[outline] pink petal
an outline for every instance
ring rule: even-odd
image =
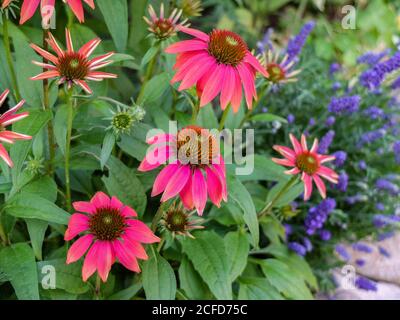
[[[160,194],[164,191],[172,176],[176,173],[180,166],[181,165],[175,164],[169,164],[161,170],[161,171],[156,178],[154,182],[152,191],[151,195],[152,197],[156,196]]]
[[[68,241],[72,239],[80,233],[85,231],[89,229],[89,217],[85,215],[77,213],[74,213],[71,217],[68,224],[68,227],[65,233],[64,238],[65,241]]]
[[[190,165],[182,165],[181,167],[177,169],[175,173],[170,179],[170,180],[165,188],[164,192],[161,199],[161,202],[164,202],[176,196],[183,188],[186,184],[191,174]]]
[[[194,207],[192,192],[192,177],[190,177],[187,182],[186,184],[179,194],[183,204],[187,210],[192,210]]]
[[[206,50],[207,48],[207,44],[202,41],[198,40],[184,40],[179,42],[178,42],[171,45],[165,49],[165,52],[171,54],[193,51],[202,50]]]
[[[303,172],[302,179],[304,183],[304,201],[306,201],[310,199],[312,192],[312,187],[313,189],[312,182],[312,178],[307,174]]]
[[[119,210],[124,206],[123,204],[117,197],[113,196],[112,195],[110,203],[110,207],[114,209]]]
[[[233,68],[229,66],[225,66],[224,80],[222,85],[222,89],[220,97],[220,101],[221,109],[225,110],[226,107],[231,99],[235,89],[235,81],[236,81],[234,72]]]
[[[88,249],[92,242],[94,238],[93,234],[88,234],[81,237],[76,241],[74,243],[70,248],[68,252],[67,257],[66,263],[69,264],[74,262],[80,259]]]
[[[159,144],[168,142],[172,142],[176,140],[176,136],[172,134],[168,134],[163,133],[159,134],[158,134],[147,139],[146,143],[151,144]]]
[[[318,149],[319,144],[318,143],[318,139],[314,139],[313,145],[312,146],[310,150],[311,153],[316,153]]]
[[[249,52],[248,52],[245,57],[244,61],[248,63],[255,69],[260,72],[260,73],[266,77],[270,76],[269,75],[268,72],[264,69],[258,60]]]
[[[289,134],[290,139],[295,151],[296,155],[303,152],[303,150],[301,146],[301,145],[297,139],[293,134]]]
[[[131,227],[128,227],[125,231],[127,237],[131,240],[143,243],[152,243],[159,242],[160,240],[161,239],[154,235],[154,234],[146,224],[139,220],[128,220],[127,224]]]
[[[335,156],[329,155],[318,155],[318,160],[319,160],[321,164],[327,162],[329,162],[335,160]]]
[[[301,137],[301,144],[303,151],[308,151],[308,148],[306,138],[304,134],[302,134]]]
[[[202,215],[207,201],[207,185],[203,175],[201,169],[195,169],[194,174],[192,180],[192,191],[193,201],[195,208],[196,208],[199,215]]]
[[[114,240],[112,244],[116,256],[121,264],[126,268],[134,272],[140,272],[140,268],[138,264],[137,260],[134,254],[130,251],[128,246],[127,246],[125,240],[123,244],[120,240]]]
[[[283,166],[293,166],[297,165],[292,161],[287,159],[283,159],[273,158],[271,160],[275,163],[276,163]]]
[[[80,23],[84,22],[84,12],[81,0],[67,0],[67,2],[71,8],[77,18]]]
[[[23,24],[33,16],[40,2],[40,0],[24,0],[21,9],[20,22],[18,23]]]
[[[236,67],[239,73],[244,89],[246,100],[247,105],[249,109],[252,109],[253,97],[253,96],[255,92],[255,83],[254,85],[255,80],[253,76],[249,71],[245,65],[241,64],[240,64]]]
[[[233,73],[235,77],[235,88],[232,95],[231,102],[233,109],[234,112],[236,113],[239,109],[241,105],[242,97],[242,85],[240,79],[240,77],[237,71],[234,71]],[[231,77],[232,75],[232,70],[231,72]]]
[[[141,243],[134,240],[130,238],[126,235],[122,235],[121,237],[124,241],[124,245],[128,248],[130,253],[131,253],[136,257],[140,259],[144,260],[148,259],[148,256],[145,250],[141,244]]]
[[[137,217],[137,214],[135,210],[128,206],[126,206],[122,209],[121,213],[123,216],[128,217]]]
[[[313,177],[314,181],[321,196],[325,199],[326,197],[326,188],[324,183],[317,174],[314,174]]]
[[[215,172],[210,168],[206,166],[206,172],[207,176],[206,181],[207,179],[207,188],[209,197],[212,202],[218,207],[220,207],[220,204],[222,200],[222,185],[219,178]]]
[[[296,157],[296,154],[292,149],[288,148],[289,147],[275,145],[273,148],[274,149],[278,152],[283,156],[289,160],[294,161],[295,161]]]
[[[107,241],[97,241],[98,243],[98,256],[97,267],[98,273],[103,282],[106,282],[112,265],[114,261],[114,255],[112,247],[111,242]]]
[[[62,49],[57,42],[53,35],[49,31],[47,41],[48,43],[55,52],[59,57],[63,55],[64,53]]]
[[[38,75],[30,78],[30,80],[41,80],[53,78],[58,77],[60,76],[58,71],[54,70],[50,71],[48,71],[41,73]]]
[[[214,70],[214,71],[210,77],[209,81],[208,81],[203,90],[200,102],[200,107],[204,106],[213,100],[219,93],[222,89],[223,80],[224,72],[224,68],[221,66],[217,66]]]
[[[298,168],[293,168],[293,169],[285,171],[284,172],[285,174],[294,175],[295,175],[301,172]]]
[[[0,146],[0,157],[6,162],[9,167],[13,167],[13,162],[9,156],[7,151],[1,143]]]
[[[81,212],[92,214],[93,214],[96,212],[96,208],[92,203],[88,202],[80,201],[76,201],[78,202],[73,202],[73,207],[76,211]]]
[[[187,59],[178,70],[178,71],[171,80],[172,84],[179,81],[183,80],[185,76],[190,75],[197,71],[196,67],[199,63],[199,62],[204,64],[206,61],[210,60],[210,58],[207,53],[201,53],[199,54],[193,55],[192,57]]]
[[[84,0],[84,2],[88,4],[92,9],[96,9],[95,8],[94,0]]]
[[[14,140],[29,140],[33,138],[31,136],[18,133],[10,131],[2,131],[4,132],[0,132],[0,136],[7,139]],[[5,124],[3,123],[3,125],[7,125]],[[8,121],[7,122],[8,124]]]
[[[168,145],[163,145],[159,146],[155,146],[149,150],[139,166],[138,170],[143,172],[152,170],[167,162],[171,155],[171,147]]]
[[[101,192],[97,192],[93,197],[90,202],[92,204],[98,209],[107,208],[110,206],[110,199],[105,193]]]
[[[93,93],[91,89],[87,83],[83,80],[78,80],[74,79],[74,82],[82,88],[86,93],[91,94]]]
[[[203,40],[201,41],[208,42],[209,40],[209,36],[205,33],[195,29],[182,26],[179,26],[179,31],[180,31],[193,36],[197,38]]]
[[[59,63],[58,62],[58,58],[53,55],[47,51],[46,51],[43,49],[34,44],[30,44],[30,45],[38,54],[55,64]]]
[[[8,90],[10,89],[6,89],[0,96],[0,107],[3,104],[7,97],[10,91]]]
[[[97,38],[93,39],[88,42],[81,47],[78,52],[84,56],[84,57],[88,58],[93,52],[101,42],[101,40],[100,38]],[[93,60],[90,61],[90,65],[97,61],[93,59]],[[97,57],[96,59],[98,59]]]
[[[86,282],[91,275],[96,271],[97,267],[98,256],[101,252],[98,252],[99,246],[99,241],[97,240],[89,250],[85,258],[82,269],[82,277],[84,282]]]
[[[204,57],[206,58],[200,59],[195,63],[193,65],[191,68],[183,78],[178,90],[180,91],[185,90],[193,86],[200,79],[210,70],[214,68],[216,64],[213,58],[208,57]]]
[[[317,174],[331,182],[336,184],[337,182],[338,184],[338,175],[331,169],[327,167],[323,166],[321,166],[317,172]]]
[[[15,113],[24,105],[25,101],[26,100],[21,100],[18,104],[1,115],[0,120],[1,123],[8,120],[11,117],[15,116],[14,113]],[[6,98],[9,91],[7,89],[0,97],[0,107]]]

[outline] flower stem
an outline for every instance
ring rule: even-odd
[[[224,129],[225,123],[231,107],[230,103],[225,109],[222,115],[219,126],[219,131],[222,131]]]
[[[158,223],[160,220],[164,212],[165,202],[161,203],[152,221],[151,229],[154,233],[157,229]]]
[[[7,64],[8,64],[11,77],[12,85],[14,89],[14,95],[17,103],[21,98],[18,87],[16,75],[14,68],[13,58],[12,57],[10,40],[8,26],[8,20],[5,14],[4,13],[3,20],[3,38],[6,54]]]
[[[159,48],[158,48],[156,53],[152,59],[150,61],[147,68],[145,76],[143,80],[142,84],[137,100],[138,103],[142,103],[142,100],[144,92],[145,87],[147,83],[151,78],[152,77],[155,65],[158,58],[159,52]]]
[[[55,141],[53,124],[50,120],[47,125],[48,136],[49,154],[49,161],[47,171],[50,176],[53,176],[54,172],[54,164],[56,144]],[[48,79],[43,79],[43,110],[46,111],[50,109],[49,98],[49,86]],[[48,51],[48,44],[46,40],[48,35],[48,31],[43,29],[43,46],[44,50]],[[48,62],[46,58],[43,58],[43,64]],[[47,71],[44,68],[43,71]]]
[[[73,90],[73,86],[68,90],[67,99],[67,106],[68,110],[67,119],[67,135],[66,139],[65,158],[65,174],[66,196],[66,206],[68,211],[71,211],[72,207],[71,204],[71,200],[70,177],[70,149],[71,141],[72,127],[74,110],[73,109],[73,102],[72,98]]]
[[[165,242],[166,241],[164,237],[162,237],[160,242],[159,243],[157,248],[157,252],[160,252]]]
[[[198,116],[198,114],[200,110],[200,101],[199,98],[197,102],[196,100],[196,102],[192,104],[192,114],[191,123],[194,124],[195,124]]]
[[[7,234],[6,234],[3,226],[0,220],[0,238],[2,241],[2,243],[6,246],[8,243],[8,239]]]
[[[279,200],[280,200],[283,195],[296,183],[297,183],[298,177],[297,175],[296,175],[292,177],[285,185],[274,197],[260,212],[258,215],[259,219],[260,218],[270,213],[272,209],[277,202]]]
[[[96,278],[96,282],[94,294],[96,300],[100,300],[101,294],[101,279],[99,275],[97,273]]]

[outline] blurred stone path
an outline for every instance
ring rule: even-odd
[[[349,258],[342,269],[339,268],[334,271],[334,278],[338,285],[336,292],[332,298],[336,299],[355,300],[400,300],[400,233],[397,233],[392,236],[380,241],[361,241],[355,244],[344,246],[349,255]],[[368,279],[371,280],[376,289],[369,288],[368,290],[359,289],[354,286],[354,281],[360,277],[363,277],[362,282],[369,284]]]

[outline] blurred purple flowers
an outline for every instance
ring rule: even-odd
[[[328,106],[328,111],[332,113],[339,114],[350,114],[358,111],[361,100],[361,96],[355,95],[353,96],[332,97],[330,102]]]

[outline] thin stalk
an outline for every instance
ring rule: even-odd
[[[6,234],[3,226],[0,220],[0,238],[2,241],[2,242],[5,246],[8,245],[9,241],[8,240],[7,234]]]
[[[274,197],[260,212],[258,215],[259,219],[260,218],[271,212],[272,209],[277,202],[279,200],[280,200],[283,195],[285,195],[288,190],[297,182],[298,178],[296,175],[292,177],[285,185]]]
[[[11,77],[12,85],[14,90],[14,94],[16,101],[20,101],[21,100],[21,96],[19,91],[18,86],[13,60],[11,51],[11,47],[9,34],[8,25],[9,21],[4,13],[3,20],[3,39],[5,47],[7,64],[8,64]]]
[[[142,84],[137,100],[138,103],[141,103],[143,98],[144,90],[146,84],[151,78],[153,74],[155,65],[156,65],[156,61],[158,60],[158,57],[160,49],[158,46],[158,49],[156,53],[152,59],[150,61],[147,68],[145,76],[143,80]]]
[[[96,300],[100,300],[101,294],[101,279],[99,275],[97,273],[96,278],[96,282],[94,294]]]
[[[67,133],[65,153],[65,174],[66,196],[66,206],[68,211],[71,211],[72,208],[71,203],[71,199],[70,176],[70,149],[71,141],[72,127],[74,110],[72,97],[73,91],[73,87],[68,90],[67,99],[67,106],[68,110],[67,119]]]
[[[56,146],[55,139],[54,130],[52,121],[49,121],[47,125],[48,136],[49,154],[49,159],[47,171],[50,176],[53,176],[54,172],[54,162],[56,150]],[[46,111],[50,109],[49,98],[49,86],[48,79],[43,79],[43,110]],[[48,44],[46,40],[48,36],[48,30],[43,30],[43,46],[44,50],[48,51]],[[43,64],[48,62],[46,58],[43,58]],[[47,69],[43,69],[44,73]]]
[[[158,245],[157,250],[157,252],[160,252],[162,248],[165,243],[166,239],[165,241],[165,238],[161,238],[161,240]]]
[[[222,131],[224,128],[226,120],[230,110],[231,106],[229,103],[228,105],[225,109],[222,115],[219,125],[219,131]]]
[[[158,223],[162,217],[162,216],[164,212],[165,202],[164,202],[162,203],[161,203],[152,221],[151,229],[154,233],[157,229]]]
[[[191,123],[194,124],[195,124],[198,116],[199,110],[200,112],[200,100],[196,101],[198,102],[192,104],[192,112]]]

